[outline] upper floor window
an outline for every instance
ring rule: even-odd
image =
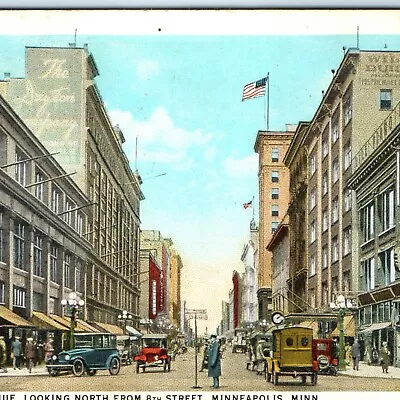
[[[374,258],[370,258],[361,262],[361,272],[363,276],[363,288],[365,291],[369,291],[374,289],[375,287],[375,262]]]
[[[345,126],[351,121],[352,117],[352,88],[350,87],[345,94],[343,98],[343,101],[342,105],[343,109],[343,118],[344,126]]]
[[[77,231],[79,234],[83,234],[83,215],[81,213],[77,213],[77,222],[76,227]]]
[[[311,189],[310,196],[310,209],[312,210],[316,205],[316,189],[315,187]]]
[[[322,213],[322,220],[323,226],[322,224],[323,232],[325,232],[328,228],[328,224],[329,220],[328,215],[328,210],[326,209],[324,209]]]
[[[360,222],[361,226],[362,238],[363,242],[366,242],[372,239],[373,239],[374,233],[374,206],[373,202],[372,202],[367,205],[361,208],[360,213]]]
[[[27,264],[25,261],[25,225],[21,222],[16,222],[14,228],[14,266],[19,269],[26,270],[27,272],[28,268]]]
[[[38,182],[42,182],[44,179],[44,178],[43,174],[39,171],[37,171],[35,175],[35,181],[36,185],[35,186],[35,196],[41,201],[43,201],[44,197],[44,184]]]
[[[271,191],[271,199],[279,199],[279,188],[272,188]]]
[[[71,288],[71,283],[72,285],[71,278],[71,255],[68,253],[65,254],[64,267],[64,283],[66,287]]]
[[[380,220],[382,232],[383,232],[395,226],[395,207],[394,194],[394,190],[395,189],[391,188],[379,195],[378,199],[378,203],[379,207],[378,214]]]
[[[335,197],[332,202],[332,224],[338,221],[338,197]]]
[[[272,149],[272,162],[278,162],[279,160],[279,148],[275,147],[273,148]]]
[[[339,115],[337,111],[331,121],[331,133],[332,143],[334,143],[338,140],[339,136]]]
[[[345,256],[351,252],[351,227],[347,227],[343,232],[343,252]]]
[[[310,225],[310,242],[313,243],[316,239],[316,224],[315,220],[313,220]]]
[[[273,204],[271,207],[271,215],[274,216],[279,216],[279,205]]]
[[[328,155],[329,149],[329,144],[327,135],[324,135],[322,139],[322,157],[324,158]]]
[[[279,225],[279,222],[273,221],[271,224],[271,232],[274,233],[277,229]]]
[[[326,245],[322,247],[322,269],[324,269],[328,267],[328,245],[327,247]]]
[[[20,151],[18,150],[17,149],[15,156],[15,162],[16,160],[15,168],[15,177],[16,181],[20,183],[23,186],[27,185],[26,184],[27,170],[27,166],[26,161],[22,161],[27,159],[26,155]]]
[[[322,177],[322,194],[325,195],[328,193],[328,174],[329,173],[325,172]]]
[[[52,190],[52,194],[51,207],[52,211],[57,214],[60,212],[61,198],[61,193],[59,189],[55,186],[53,186]]]
[[[271,182],[275,183],[279,182],[279,171],[272,171],[271,174]]]
[[[22,287],[14,286],[13,287],[13,305],[14,307],[25,308],[26,306],[26,289]]]
[[[314,151],[313,151],[310,156],[309,162],[310,164],[310,175],[312,176],[316,171],[316,155]]]
[[[39,276],[44,276],[43,272],[43,239],[41,235],[37,233],[35,233],[34,238],[33,250],[35,251],[33,252],[34,258],[34,275]]]
[[[58,248],[53,244],[52,246],[51,244],[50,257],[50,277],[51,281],[56,282],[58,282],[59,278],[58,267]]]
[[[382,275],[384,285],[386,286],[395,281],[396,277],[396,274],[394,258],[394,249],[392,248],[387,250],[380,253],[379,254],[380,259],[382,268],[382,272],[383,276]]]
[[[338,237],[336,236],[332,238],[331,243],[331,249],[332,253],[331,255],[332,259],[332,263],[337,262],[339,259],[339,254],[338,241]]]
[[[390,89],[381,89],[380,92],[380,109],[383,110],[388,110],[392,109],[392,90]]]
[[[310,276],[311,276],[315,275],[316,271],[316,258],[314,254],[310,256],[309,265],[309,270]]]
[[[339,177],[339,164],[338,157],[337,157],[333,160],[332,167],[332,182],[335,183],[338,181]]]
[[[70,199],[67,199],[65,205],[65,211],[70,211],[63,214],[65,220],[67,224],[72,225],[73,223],[73,217],[74,211],[71,211],[76,207]]]
[[[0,304],[5,304],[5,283],[4,281],[0,281]]]
[[[352,193],[350,188],[346,187],[343,194],[344,206],[344,212],[349,212],[347,211],[351,210],[352,204]]]
[[[344,170],[347,170],[351,164],[352,160],[352,157],[351,144],[349,140],[345,145],[343,149],[344,165]]]
[[[0,210],[0,262],[4,262],[4,257],[5,257],[4,253],[5,249],[5,233],[3,223],[4,225],[4,214],[2,210]]]

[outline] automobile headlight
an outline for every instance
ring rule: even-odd
[[[68,355],[65,355],[65,359],[66,361],[70,360],[70,355],[66,354]]]
[[[52,358],[53,361],[57,360],[57,356],[55,355],[53,355]]]

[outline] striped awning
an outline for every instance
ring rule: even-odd
[[[37,327],[50,330],[53,330],[68,331],[69,328],[68,328],[64,325],[61,324],[47,315],[41,312],[36,311],[32,311],[32,321]]]
[[[123,335],[123,330],[119,326],[111,324],[99,322],[91,321],[91,324],[97,327],[104,332],[108,333],[112,333],[118,335]]]
[[[0,326],[7,327],[5,326],[12,327],[16,327],[14,326],[23,327],[35,327],[32,323],[27,320],[26,320],[6,307],[2,305],[0,305]]]
[[[100,330],[91,325],[87,322],[82,320],[77,320],[78,327],[80,325],[84,330],[85,328],[87,332],[94,332],[98,333],[101,332]]]
[[[344,318],[344,336],[353,337],[355,336],[355,323],[354,318],[353,316],[345,315]],[[331,336],[339,336],[339,330],[337,326],[333,331],[332,330]]]
[[[69,330],[71,326],[71,322],[70,318],[64,317],[54,314],[50,314],[50,317],[60,324],[63,325]],[[89,331],[85,329],[78,323],[77,323],[74,330],[75,332],[80,333],[88,332]]]

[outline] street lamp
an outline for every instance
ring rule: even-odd
[[[345,311],[348,309],[354,309],[355,305],[351,299],[347,299],[342,295],[338,295],[335,302],[330,302],[330,308],[334,310],[338,310],[338,318],[339,340],[339,370],[346,370],[345,359],[345,348],[344,325],[344,321]]]
[[[124,334],[126,334],[126,329],[128,319],[130,321],[131,321],[133,317],[128,311],[124,310],[123,309],[122,313],[117,316],[119,321],[124,323]]]
[[[76,322],[76,315],[80,308],[84,306],[85,303],[83,299],[80,298],[78,294],[74,292],[70,292],[67,299],[62,299],[61,302],[62,306],[66,307],[70,310],[71,316],[69,346],[71,350],[75,347],[74,338],[74,334]]]

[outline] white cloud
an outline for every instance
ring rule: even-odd
[[[150,78],[155,75],[158,75],[159,71],[159,65],[155,61],[149,60],[141,60],[137,63],[136,68],[136,75],[140,81],[151,79]]]
[[[138,157],[143,161],[153,161],[171,164],[176,163],[187,166],[192,165],[193,161],[189,154],[192,149],[204,150],[212,138],[212,134],[203,132],[201,129],[189,130],[177,127],[165,108],[160,106],[156,108],[148,120],[142,121],[136,120],[133,114],[127,111],[113,110],[109,112],[110,117],[114,124],[118,124],[122,131],[126,139],[125,149],[129,155],[133,155],[135,151],[135,138],[138,137]]]
[[[228,176],[236,178],[236,177],[257,176],[258,166],[258,154],[254,154],[240,159],[231,157],[226,158],[223,162],[223,166],[225,171]]]

